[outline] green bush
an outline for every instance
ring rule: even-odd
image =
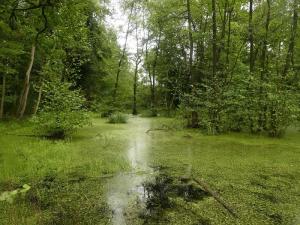
[[[79,128],[90,123],[89,117],[83,106],[85,99],[81,95],[78,90],[70,90],[70,84],[57,81],[55,82],[50,82],[46,83],[44,91],[45,93],[44,98],[42,102],[42,106],[41,110],[38,114],[34,119],[39,134],[52,138],[62,139],[71,134]]]
[[[128,116],[125,114],[118,112],[117,113],[111,114],[108,119],[108,122],[113,124],[122,123],[127,123],[128,119]]]
[[[243,76],[238,76],[232,79],[232,82],[228,88],[217,88],[211,85],[204,85],[196,87],[190,93],[181,95],[181,104],[179,110],[182,118],[185,119],[188,127],[199,128],[209,134],[218,134],[233,131],[238,132],[245,131],[253,133],[258,133],[267,134],[273,137],[281,137],[289,126],[296,124],[300,111],[298,89],[292,87],[286,82],[270,74],[268,80],[262,82],[260,77],[251,76],[246,81]]]

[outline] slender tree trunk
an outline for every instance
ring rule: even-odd
[[[117,91],[119,83],[119,79],[123,62],[123,61],[125,57],[127,47],[129,32],[130,34],[130,27],[131,19],[133,12],[134,4],[133,2],[130,11],[129,20],[127,26],[126,34],[125,38],[125,42],[123,48],[121,56],[119,60],[117,74],[116,73],[116,78],[114,87],[113,96],[113,103],[115,103],[117,94]]]
[[[4,114],[4,106],[6,86],[6,75],[4,72],[2,80],[2,95],[1,99],[0,112],[0,119],[2,119]]]
[[[20,100],[19,111],[18,109],[19,118],[22,118],[24,115],[25,110],[26,110],[28,95],[30,87],[30,78],[33,65],[35,57],[35,52],[36,48],[35,44],[32,45],[31,54],[31,59],[27,70],[24,84],[22,94]]]
[[[228,21],[228,33],[227,40],[226,55],[226,64],[228,70],[229,67],[229,61],[231,40],[231,22],[233,7],[229,10]]]
[[[37,111],[38,111],[41,100],[42,94],[42,83],[41,85],[38,92],[38,97],[35,105],[33,109],[33,115],[36,115]]]
[[[18,110],[17,112],[18,109],[19,101],[18,97],[19,93],[18,94],[19,81],[20,83],[19,78],[19,76],[15,76],[15,83],[13,87],[14,87],[14,100],[15,98],[13,106],[14,114],[17,118],[18,114]]]
[[[265,36],[263,42],[261,57],[260,61],[261,65],[261,82],[263,85],[266,81],[266,76],[268,71],[267,66],[268,48],[267,50],[269,31],[270,20],[271,10],[270,0],[267,0],[267,12],[265,26]],[[261,86],[260,89],[260,110],[259,123],[260,131],[265,130],[266,130],[267,114],[266,98],[266,94],[264,93],[263,86]]]
[[[212,72],[213,78],[216,78],[217,64],[217,32],[216,15],[216,0],[212,0],[212,24],[213,40],[212,39],[213,44],[212,61]]]
[[[194,46],[192,30],[192,18],[191,11],[190,0],[187,0],[187,6],[188,20],[188,24],[189,42],[189,50],[190,50],[189,54],[189,58],[188,75],[188,87],[190,84],[191,79],[192,81],[192,75],[193,59],[193,55],[194,51],[193,46]]]
[[[134,78],[133,93],[133,108],[132,113],[133,115],[137,115],[138,114],[137,109],[137,90],[138,74],[138,65],[139,65],[138,61],[136,61],[134,74]]]
[[[203,70],[201,71],[201,75],[205,74],[202,71],[204,70],[205,64],[205,46],[204,41],[205,43],[205,38],[203,37],[199,40],[197,48],[197,62],[198,60],[200,70]],[[205,19],[204,24],[202,29],[202,33],[205,34],[206,32],[208,21],[209,15],[208,13],[205,17]]]
[[[141,59],[143,52],[143,46],[140,51],[139,41],[138,28],[138,23],[136,23],[135,33],[136,43],[136,50],[135,67],[134,76],[133,93],[133,104],[132,113],[133,115],[137,115],[138,114],[137,109],[137,92],[138,78],[138,74],[139,64],[141,63]]]
[[[253,73],[254,69],[254,44],[253,27],[253,0],[250,0],[249,3],[249,24],[248,31],[249,35],[250,53],[249,65],[250,73]]]
[[[280,60],[281,56],[280,58],[281,54],[281,47],[282,43],[280,41],[278,45],[278,49],[277,53],[278,51],[276,58],[276,71],[277,77],[279,77],[281,72],[280,67]]]
[[[194,80],[193,75],[193,65],[194,47],[194,43],[192,29],[192,20],[191,7],[190,0],[187,0],[188,25],[189,41],[189,51],[190,49],[189,56],[188,75],[188,80],[187,84],[188,84],[187,90],[192,92],[191,83]],[[190,126],[193,128],[196,128],[198,124],[198,112],[194,110],[191,114],[191,122]]]
[[[147,38],[145,48],[145,55],[146,67],[148,74],[150,83],[151,101],[150,106],[152,110],[153,104],[153,100],[152,102],[153,98],[152,98],[153,96],[153,87],[152,89],[153,85],[152,86],[153,82],[152,79],[151,66],[149,60],[149,52],[148,47],[150,36],[149,38],[149,33],[148,31]]]
[[[149,32],[148,35],[145,49],[146,65],[149,78],[150,84],[150,93],[151,99],[150,106],[153,116],[155,113],[155,76],[151,73],[153,72],[154,74],[155,70],[154,68],[151,68],[154,67],[154,62],[152,63],[152,67],[151,66],[151,62],[150,64],[149,59],[148,42],[150,37],[149,36]]]
[[[217,61],[219,61],[221,56],[222,51],[225,49],[225,45],[226,39],[225,40],[226,34],[226,26],[228,18],[228,7],[229,9],[228,4],[229,6],[228,0],[226,0],[225,2],[223,16],[222,18],[221,16],[222,20],[222,24],[221,28],[222,26],[220,37],[220,45],[217,49]]]
[[[152,79],[151,92],[152,108],[152,112],[155,117],[156,115],[156,109],[155,111],[156,103],[156,69],[158,57],[159,53],[161,37],[161,31],[160,31],[157,43],[155,54],[155,56],[152,67]]]
[[[249,0],[249,13],[248,32],[248,39],[250,47],[249,56],[249,68],[250,76],[253,74],[254,70],[254,56],[255,58],[254,51],[254,43],[253,24],[253,0]],[[256,128],[255,130],[254,122],[255,122],[252,116],[251,115],[253,114],[251,104],[247,104],[248,116],[250,131],[253,133],[257,132]],[[250,77],[249,77],[247,89],[248,92],[251,93],[250,88]]]
[[[217,103],[218,99],[219,91],[218,83],[217,70],[218,50],[217,43],[217,31],[216,10],[216,0],[212,0],[212,35],[213,33],[212,42],[212,79],[211,79],[213,91],[211,94],[213,103]],[[209,112],[210,120],[212,124],[212,133],[213,133],[217,132],[219,124],[218,123],[218,107],[220,106],[215,106],[210,108]]]
[[[262,52],[261,57],[261,79],[264,81],[267,70],[267,54],[268,48],[267,50],[268,40],[269,33],[270,17],[270,9],[271,11],[270,5],[270,1],[272,0],[267,0],[267,15],[265,25],[265,36],[263,42]]]
[[[294,4],[292,24],[291,33],[288,50],[286,58],[286,60],[283,71],[283,76],[284,78],[287,74],[290,68],[291,63],[293,63],[293,59],[295,44],[296,33],[297,29],[298,21],[298,11],[297,13],[298,7],[298,0],[294,0]]]

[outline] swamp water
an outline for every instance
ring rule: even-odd
[[[131,172],[127,173],[121,173],[110,179],[107,185],[107,202],[112,212],[111,221],[113,225],[123,225],[128,223],[126,221],[129,214],[135,217],[139,215],[134,215],[138,210],[144,208],[147,200],[146,197],[146,190],[144,184],[150,181],[154,175],[154,170],[148,166],[148,157],[151,137],[145,133],[150,127],[150,121],[146,120],[137,119],[133,121],[134,131],[131,135],[131,140],[127,147],[127,159],[130,163],[131,167]]]
[[[139,224],[151,223],[161,219],[161,215],[165,210],[172,209],[176,211],[176,204],[173,203],[173,199],[179,198],[184,200],[184,202],[190,202],[201,201],[210,195],[194,184],[188,179],[182,179],[174,177],[170,177],[167,173],[164,173],[164,168],[152,168],[149,164],[149,156],[151,148],[151,135],[146,133],[151,127],[150,121],[145,119],[135,118],[132,122],[131,126],[133,126],[132,131],[135,131],[130,138],[127,148],[126,155],[127,159],[130,163],[131,167],[131,172],[127,173],[120,173],[109,180],[107,184],[107,203],[111,211],[110,223],[114,225]],[[192,168],[191,164],[187,164],[185,173],[186,177],[190,177]],[[187,149],[187,156],[190,160],[192,156],[191,150]]]

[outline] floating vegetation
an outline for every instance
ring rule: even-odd
[[[24,184],[21,188],[16,189],[12,191],[6,191],[1,194],[0,195],[0,201],[6,201],[10,203],[13,203],[14,200],[18,195],[23,194],[29,191],[31,188],[28,184]]]
[[[161,218],[164,211],[169,209],[176,210],[181,207],[176,203],[176,199],[181,199],[187,203],[200,201],[210,196],[210,194],[195,184],[187,180],[180,179],[163,174],[159,174],[152,182],[148,182],[144,184],[146,196],[146,207],[141,215],[142,218],[146,221],[153,220],[157,220]]]

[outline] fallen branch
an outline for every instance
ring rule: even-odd
[[[153,128],[146,131],[147,134],[151,133],[149,132],[158,131],[168,131],[168,129],[164,128]]]
[[[230,205],[223,200],[221,196],[217,192],[213,191],[205,181],[194,178],[192,178],[192,180],[202,187],[204,190],[211,194],[214,199],[218,202],[233,216],[237,218],[238,216]]]
[[[129,175],[146,174],[152,173],[149,171],[137,171],[133,172],[135,171],[131,172],[118,173],[112,174],[107,174],[97,177],[86,177],[86,179],[94,180],[105,179],[111,178],[119,175],[121,176],[124,175],[124,176]]]
[[[9,133],[5,133],[2,135],[10,136],[25,137],[33,137],[40,138],[44,137],[46,138],[49,137],[45,135],[41,135],[27,134],[17,134]]]

